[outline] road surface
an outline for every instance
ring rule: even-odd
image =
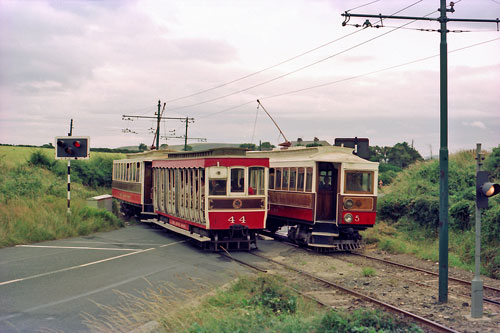
[[[185,289],[193,287],[190,278],[199,279],[204,284],[214,287],[228,282],[236,276],[250,270],[214,253],[204,252],[192,244],[185,238],[161,229],[156,229],[143,225],[133,225],[111,232],[94,234],[89,236],[0,249],[0,332],[26,332],[49,331],[78,332],[90,330],[83,322],[82,313],[86,313],[97,317],[103,314],[95,303],[117,307],[120,300],[117,291],[138,294],[142,291],[167,284],[176,288]]]

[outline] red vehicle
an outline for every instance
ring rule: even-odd
[[[163,227],[196,239],[210,249],[217,250],[221,248],[250,250],[252,246],[257,247],[256,234],[264,228],[267,214],[267,183],[269,162],[267,158],[246,157],[244,149],[226,149],[222,148],[201,152],[184,152],[176,153],[170,152],[145,160],[143,156],[136,161],[137,165],[144,162],[144,178],[136,177],[128,189],[120,182],[121,188],[113,188],[113,196],[120,200],[125,210],[142,208],[141,213],[149,214],[153,213],[155,218],[147,220]],[[130,159],[114,162],[119,168],[122,163],[130,163]],[[118,171],[119,176],[124,172]]]
[[[295,242],[304,244],[320,251],[353,250],[361,247],[361,237],[359,232],[375,225],[377,191],[378,163],[369,161],[353,154],[354,149],[344,147],[330,146],[328,147],[300,147],[262,152],[248,152],[249,156],[267,157],[270,161],[269,178],[269,206],[267,224],[267,229],[273,233],[285,226],[289,238]]]

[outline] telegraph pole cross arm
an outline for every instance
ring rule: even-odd
[[[160,124],[161,120],[179,120],[188,122],[189,121],[194,121],[194,118],[184,117],[163,117],[163,113],[165,109],[166,103],[164,103],[163,108],[160,113],[161,106],[161,102],[159,99],[158,104],[158,110],[155,116],[146,116],[126,115],[122,115],[122,120],[132,120],[132,118],[141,119],[157,119],[157,127],[156,129],[152,147],[150,148],[158,150],[159,149],[160,129]],[[127,129],[126,132],[136,133],[131,131]],[[156,146],[154,145],[156,140]]]
[[[440,23],[440,34],[441,38],[440,47],[440,155],[440,198],[439,221],[440,228],[439,237],[439,302],[444,303],[448,301],[448,107],[447,84],[447,43],[446,38],[448,32],[447,27],[447,22],[487,22],[496,23],[498,31],[499,18],[491,19],[447,18],[447,12],[455,13],[454,2],[450,2],[450,10],[446,5],[446,0],[440,0],[440,16],[436,18],[424,17],[400,16],[385,15],[379,14],[353,14],[347,11],[341,14],[345,19],[341,26],[346,26],[351,17],[358,17],[368,19],[361,25],[363,28],[374,27],[379,27],[370,23],[369,18],[388,19],[395,19],[419,21],[436,21]]]

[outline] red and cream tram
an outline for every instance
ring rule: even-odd
[[[269,203],[267,229],[273,233],[283,226],[288,226],[288,237],[292,240],[312,247],[319,251],[351,250],[361,247],[361,238],[359,232],[375,225],[377,191],[378,163],[369,161],[353,154],[354,149],[334,146],[327,147],[299,147],[262,152],[248,152],[248,156],[267,157],[270,163],[269,176]]]
[[[269,162],[267,158],[247,157],[244,149],[232,148],[222,148],[201,152],[170,152],[146,160],[142,158],[136,163],[144,163],[144,178],[139,178],[142,201],[151,205],[151,209],[143,204],[143,212],[152,211],[156,217],[147,220],[163,227],[196,239],[207,248],[217,250],[223,247],[227,249],[242,249],[249,250],[256,245],[256,237],[259,231],[264,229],[267,215],[267,183]],[[135,201],[127,200],[127,195],[138,194],[139,188],[134,188],[134,192],[113,189],[113,196],[125,203],[126,207],[131,206],[135,208],[140,196],[133,196]],[[120,165],[132,160],[123,160],[114,162],[118,168],[124,168]],[[145,192],[151,194],[147,200],[144,196]]]

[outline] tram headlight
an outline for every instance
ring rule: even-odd
[[[344,222],[349,223],[351,223],[353,220],[353,215],[349,213],[348,213],[344,215]]]
[[[354,203],[352,199],[348,199],[344,201],[344,208],[347,210],[351,209],[353,207]]]

